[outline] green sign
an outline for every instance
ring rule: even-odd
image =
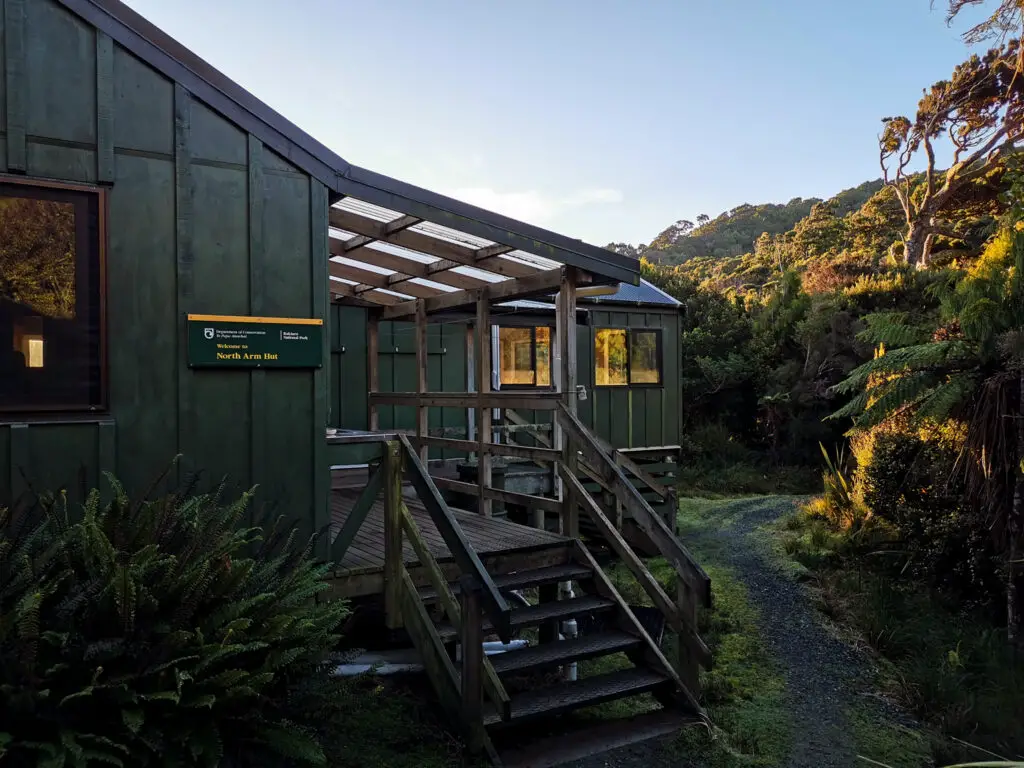
[[[323,321],[318,319],[227,316],[189,314],[187,319],[189,367],[283,368],[320,368],[323,363],[323,349],[322,345]]]

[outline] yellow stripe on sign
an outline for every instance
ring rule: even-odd
[[[187,314],[187,320],[192,321],[243,323],[284,324],[307,325],[323,325],[323,320],[318,318],[289,318],[267,317],[228,316],[197,314]]]

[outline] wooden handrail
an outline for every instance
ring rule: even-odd
[[[484,567],[479,557],[466,538],[464,532],[434,483],[406,435],[398,435],[399,441],[406,458],[405,471],[461,572],[474,578],[480,585],[481,607],[491,621],[497,633],[504,643],[511,640],[511,609]]]
[[[684,636],[685,640],[692,646],[699,661],[706,666],[710,664],[711,658],[710,651],[698,635],[698,628],[689,615],[684,615],[668,595],[594,500],[586,491],[578,479],[563,465],[559,465],[560,474],[564,483],[573,490],[574,499],[582,506],[605,539],[651,599],[652,603],[664,614],[673,630]]]
[[[684,579],[705,606],[709,606],[711,602],[711,582],[705,571],[668,528],[625,475],[622,468],[616,463],[579,419],[561,403],[555,414],[564,431],[579,445],[585,459],[595,468],[604,468],[611,489],[618,500],[631,514],[634,520],[653,542],[662,556],[672,564],[680,579]]]
[[[431,586],[435,591],[441,606],[453,626],[461,631],[464,619],[459,602],[455,597],[436,559],[431,552],[408,508],[402,503],[402,522],[403,528],[421,565],[426,570]],[[492,701],[502,714],[503,719],[508,720],[511,716],[509,695],[487,656],[483,655],[481,660],[485,690]]]

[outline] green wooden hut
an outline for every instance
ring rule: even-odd
[[[491,753],[506,726],[617,698],[653,693],[664,708],[588,739],[562,739],[563,757],[674,730],[705,718],[696,697],[699,668],[710,656],[697,631],[696,608],[710,600],[709,578],[635,487],[659,485],[624,452],[678,434],[678,400],[673,400],[679,308],[629,300],[626,287],[640,285],[637,261],[374,173],[343,160],[117,0],[0,0],[0,378],[0,506],[41,490],[67,489],[72,500],[109,470],[138,494],[180,453],[183,469],[261,489],[257,498],[286,514],[301,533],[323,532],[316,555],[332,563],[334,593],[382,603],[386,625],[418,648],[440,701],[474,747]],[[635,575],[680,641],[671,663],[612,585],[581,535],[581,511]],[[622,651],[628,668],[511,697],[500,676]],[[504,490],[491,481],[495,460],[504,456],[549,464],[556,483],[545,496]],[[629,519],[676,570],[675,596],[669,598],[625,539]],[[503,640],[529,626],[540,626],[541,646],[493,665],[482,653],[482,638],[493,631]],[[558,532],[518,524],[491,514],[493,503],[519,503],[558,516]],[[429,471],[432,461],[477,455],[478,481],[471,483]],[[602,615],[593,634],[555,648],[559,621]],[[332,465],[369,463],[361,489],[332,488]],[[476,512],[452,509],[438,489],[476,494]],[[540,599],[528,608],[510,604],[508,590],[538,587]],[[532,314],[539,319],[516,336],[503,351],[501,329]],[[499,371],[506,354],[511,381],[503,388]],[[456,669],[455,642],[467,651]],[[525,314],[514,303],[536,301]]]
[[[113,470],[131,489],[142,489],[180,452],[187,468],[229,477],[238,487],[258,483],[263,497],[318,525],[326,524],[330,464],[323,432],[329,423],[344,423],[358,403],[332,401],[348,374],[331,365],[329,349],[360,344],[332,331],[342,318],[328,312],[331,293],[346,290],[328,269],[329,206],[344,197],[367,206],[385,206],[423,222],[436,221],[492,246],[500,240],[506,253],[526,246],[555,264],[604,265],[604,280],[637,280],[636,263],[605,251],[358,168],[337,156],[117,0],[2,0],[0,57],[6,65],[0,88],[0,222],[7,247],[0,254],[0,273],[16,277],[1,283],[0,323],[0,441],[0,504],[32,489],[95,486],[101,470]],[[299,367],[199,367],[190,359],[187,331],[189,315],[320,320],[323,354]],[[20,265],[17,239],[32,237],[31,226],[13,226],[20,221],[48,223],[55,257]],[[41,350],[41,368],[29,362],[30,348]]]

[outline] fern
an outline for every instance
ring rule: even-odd
[[[132,500],[116,478],[107,476],[109,502],[94,489],[75,515],[62,494],[41,497],[35,509],[0,510],[0,719],[0,758],[10,767],[112,765],[126,766],[219,765],[229,754],[234,764],[262,765],[269,752],[287,758],[291,764],[322,764],[325,759],[310,728],[302,724],[303,712],[290,707],[296,685],[308,688],[310,676],[321,677],[321,663],[337,641],[337,627],[347,611],[343,603],[317,603],[325,571],[310,558],[312,541],[298,540],[282,519],[269,530],[239,526],[247,515],[251,491],[225,504],[224,483],[212,494],[193,494],[190,486],[158,499]]]

